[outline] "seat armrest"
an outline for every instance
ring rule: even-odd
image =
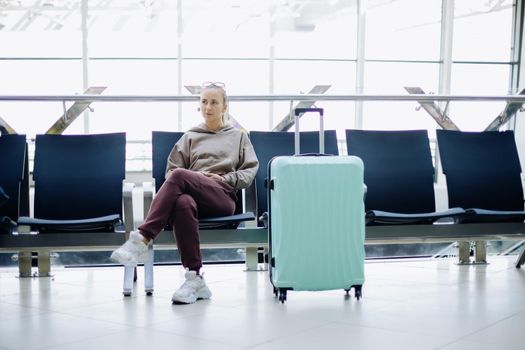
[[[257,213],[257,201],[256,192],[255,179],[250,186],[244,190],[245,192],[245,211],[248,212]]]
[[[155,191],[155,189],[154,182],[143,182],[142,186],[143,188],[143,193],[144,205],[143,210],[144,210],[143,214],[143,218],[146,218],[148,213],[151,206],[151,205]]]
[[[123,184],[123,197],[124,215],[123,220],[125,225],[125,229],[127,233],[131,232],[134,228],[134,224],[133,205],[132,196],[134,185],[133,183],[125,182]]]

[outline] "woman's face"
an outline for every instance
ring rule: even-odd
[[[226,110],[226,104],[225,106],[223,95],[219,89],[212,88],[208,88],[201,91],[200,102],[200,109],[204,119],[206,123],[216,123],[221,121],[222,116]]]

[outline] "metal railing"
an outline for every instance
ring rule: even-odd
[[[525,102],[525,95],[450,95],[416,94],[412,95],[388,94],[350,94],[338,95],[316,94],[304,94],[282,95],[273,94],[269,95],[228,95],[228,101],[245,101],[249,102],[258,101],[264,101],[268,102],[277,101],[414,101],[418,102],[453,101],[482,101],[491,102],[495,101],[518,102]],[[179,102],[198,101],[199,97],[195,95],[0,95],[0,101],[33,101],[84,102],[88,101],[95,102]]]

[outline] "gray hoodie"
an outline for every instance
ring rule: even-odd
[[[168,158],[166,172],[166,177],[171,170],[178,168],[183,168],[195,171],[212,172],[223,176],[226,182],[236,189],[240,189],[248,187],[255,177],[259,164],[253,147],[246,133],[236,128],[231,125],[227,124],[217,131],[209,130],[203,122],[187,131],[174,146]]]

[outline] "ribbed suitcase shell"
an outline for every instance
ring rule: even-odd
[[[269,165],[270,188],[269,217],[270,236],[271,278],[274,287],[298,290],[313,290],[348,289],[354,285],[362,285],[364,281],[364,237],[365,233],[363,191],[363,164],[360,158],[353,156],[280,156],[272,159]]]

